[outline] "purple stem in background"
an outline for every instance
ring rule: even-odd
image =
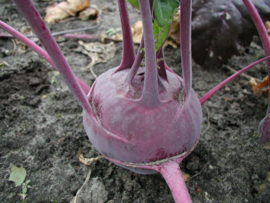
[[[157,54],[157,58],[158,60],[161,59],[163,59],[159,61],[157,65],[159,66],[159,67],[158,71],[160,76],[164,78],[167,82],[169,82],[167,77],[166,68],[164,53],[164,50],[163,45],[158,52]]]
[[[240,70],[223,81],[217,85],[217,86],[210,90],[210,91],[200,98],[200,101],[201,105],[206,101],[214,94],[229,82],[244,72],[256,65],[266,60],[270,59],[270,56],[268,56],[266,57],[261,59]]]
[[[73,95],[85,111],[91,114],[92,110],[85,93],[84,92],[75,77],[72,71],[64,57],[61,51],[50,32],[45,23],[36,9],[30,0],[14,0],[14,1],[18,8],[25,18],[45,48],[61,75],[66,84],[67,84]]]
[[[63,35],[69,33],[76,32],[85,31],[97,28],[97,27],[101,25],[99,24],[97,24],[97,25],[93,27],[83,28],[68,30],[58,32],[52,33],[51,32],[52,36],[56,36]],[[14,36],[5,34],[0,34],[0,38],[3,37],[7,37],[11,38]],[[25,37],[29,38],[32,37],[36,37],[36,35],[30,34],[29,35],[25,35]],[[39,40],[38,39],[34,39],[31,41],[35,42]]]
[[[97,36],[85,34],[65,34],[63,35],[62,36],[62,37],[66,38],[70,38],[85,39],[91,39],[100,40],[100,36]]]
[[[135,76],[138,70],[143,59],[144,53],[145,52],[141,50],[144,48],[144,37],[142,36],[141,42],[137,52],[137,54],[135,58],[135,60],[127,76],[127,79],[126,79],[129,84],[131,84],[133,79]]]
[[[43,58],[49,63],[57,70],[58,70],[57,68],[45,50],[44,52],[44,50],[29,39],[19,32],[2,21],[0,21],[0,27],[6,31],[7,32],[11,34],[10,36],[15,37],[26,45],[33,50]],[[79,78],[76,76],[75,76],[79,83],[86,95],[89,92],[90,88],[90,86],[89,86]]]
[[[160,166],[158,171],[160,172],[166,181],[173,195],[174,199],[176,203],[192,203],[189,193],[187,188],[182,174],[178,163],[174,161],[170,161],[165,163]]]
[[[141,14],[142,16],[143,27],[144,33],[145,57],[145,75],[144,86],[141,101],[143,105],[147,106],[152,107],[156,106],[160,104],[160,102],[158,94],[158,85],[157,68],[157,64],[155,48],[154,36],[153,32],[152,19],[149,0],[139,0]]]
[[[251,0],[243,0],[243,1],[253,20],[258,32],[262,42],[266,56],[269,56],[270,54],[270,41],[268,33],[264,24],[256,8],[252,2]],[[268,77],[270,80],[270,60],[267,60],[268,72]],[[268,106],[267,114],[269,114],[270,113],[270,109]],[[269,106],[270,104],[270,93],[269,95]],[[270,84],[269,82],[269,86],[270,88]]]
[[[132,65],[135,59],[135,53],[133,41],[133,38],[131,30],[126,2],[126,0],[118,0],[119,9],[120,13],[121,22],[123,38],[123,55],[121,64],[117,70],[115,72],[126,69],[131,68]]]
[[[101,40],[101,37],[100,36],[85,34],[64,34],[60,36],[67,39],[71,38],[82,39],[90,39],[97,40]],[[114,41],[111,39],[111,38],[106,38],[106,40]]]
[[[180,34],[181,54],[182,65],[182,69],[185,88],[185,100],[190,94],[188,93],[190,93],[192,85],[192,69],[191,48],[191,24],[192,0],[182,0],[180,3],[180,25],[181,29]]]
[[[13,38],[15,37],[9,34],[4,33],[0,33],[0,38]],[[2,22],[2,21],[1,20],[1,22]]]

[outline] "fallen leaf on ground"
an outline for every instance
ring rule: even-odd
[[[54,3],[48,6],[45,11],[46,12],[45,21],[45,22],[50,23],[54,23],[69,17],[72,16],[76,16],[76,13],[86,8],[90,5],[90,0],[69,0],[64,2],[58,3]]]
[[[170,39],[167,39],[164,44],[164,47],[170,46],[176,49],[177,47],[178,49],[178,47],[177,43],[176,43]]]
[[[170,32],[168,37],[174,40],[176,43],[177,44],[179,45],[180,43],[180,14],[181,13],[177,12],[173,19],[172,24],[170,30]]]
[[[80,40],[79,43],[82,46],[80,46],[74,51],[82,53],[90,57],[91,59],[91,60],[90,64],[86,67],[91,69],[95,64],[102,63],[106,63],[107,61],[115,56],[116,48],[114,43],[112,42],[108,44],[103,44],[99,42],[88,43],[84,43],[84,42]]]
[[[186,183],[190,177],[190,175],[188,174],[186,174],[182,171],[183,178]]]
[[[138,23],[137,21],[133,27],[132,25],[131,32],[132,30],[133,41],[135,44],[139,44],[141,41],[143,33],[143,30],[142,21],[138,21]],[[116,32],[115,34],[110,34],[110,38],[115,41],[122,41],[123,39],[123,38],[122,34],[120,34]],[[102,36],[104,39],[109,37],[105,34],[102,35]]]
[[[254,93],[257,94],[264,96],[262,97],[267,97],[269,93],[269,89],[268,84],[269,84],[269,80],[268,76],[266,76],[261,83],[257,84],[256,80],[253,78],[250,80],[250,84]]]
[[[116,35],[112,35],[111,38],[112,40],[117,41],[119,42],[123,40],[123,38],[122,34],[114,34]],[[106,34],[106,38],[109,38],[107,36]]]
[[[263,149],[268,150],[270,150],[270,142],[268,142],[263,145]]]
[[[225,97],[224,100],[227,102],[233,100],[229,97]]]
[[[83,153],[82,155],[82,151],[81,149],[78,153],[78,157],[80,162],[84,164],[89,166],[90,165],[94,162],[102,158],[104,158],[104,156],[100,156],[93,158],[84,158]]]
[[[15,183],[15,187],[20,186],[24,181],[26,176],[26,172],[25,168],[22,167],[20,168],[14,165],[13,165],[11,169],[10,174],[9,180],[14,182]]]
[[[16,52],[17,54],[21,54],[25,53],[28,49],[28,46],[27,46],[19,40],[15,38],[14,40],[15,44],[14,43],[14,48],[13,52]],[[24,35],[33,35],[33,31],[32,31],[31,27],[27,27],[29,26],[26,27],[22,27],[20,30],[20,32]]]
[[[20,196],[22,200],[25,200],[26,196],[28,195],[26,194],[21,193],[17,195]]]
[[[98,9],[90,7],[89,7],[85,9],[79,13],[79,19],[84,20],[95,19],[97,18],[99,13]]]
[[[143,26],[142,21],[138,21],[132,28],[132,30],[133,40],[135,44],[139,44],[141,41],[143,33]]]

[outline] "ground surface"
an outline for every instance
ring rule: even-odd
[[[17,52],[13,41],[9,39],[0,39],[0,169],[0,202],[12,203],[17,202],[23,202],[18,194],[22,192],[22,186],[15,187],[14,183],[8,180],[12,165],[24,167],[27,173],[26,180],[31,180],[25,201],[29,203],[49,202],[60,203],[70,202],[84,183],[76,202],[91,202],[95,203],[108,202],[112,203],[125,202],[149,203],[154,202],[174,202],[171,194],[164,180],[160,174],[152,175],[139,175],[117,166],[104,159],[95,162],[89,167],[79,162],[77,155],[80,149],[86,158],[95,157],[99,155],[88,140],[82,124],[82,110],[76,102],[56,71],[46,62],[33,52],[29,50],[21,54]],[[246,78],[238,77],[203,105],[203,134],[197,147],[181,164],[181,169],[192,177],[187,183],[193,202],[236,202],[265,203],[270,202],[269,185],[266,178],[269,167],[270,153],[259,146],[257,132],[259,122],[265,115],[267,107],[267,101],[261,97],[253,94]],[[92,84],[95,79],[90,70],[85,68],[91,61],[87,56],[73,51],[79,46],[78,40],[72,39],[59,42],[60,47],[74,72],[88,84]],[[225,68],[214,70],[206,70],[194,64],[193,71],[194,90],[200,97],[232,73]],[[85,32],[89,34],[105,32],[107,29],[120,27],[116,1],[102,0],[93,0],[92,3],[105,10],[102,15],[104,21],[97,30]],[[6,0],[1,0],[0,19],[19,30],[27,25],[13,4]],[[241,56],[232,58],[228,65],[234,68],[239,69],[263,56],[263,51],[254,42]],[[71,20],[57,24],[48,25],[52,32],[78,28],[94,25],[92,21]],[[116,56],[105,64],[95,65],[94,70],[97,75],[120,64],[121,60],[122,43],[116,43],[117,51]],[[181,66],[180,51],[169,47],[166,50],[166,62],[176,72],[181,74]],[[263,63],[247,73],[261,79],[266,75],[266,65]],[[35,4],[43,17],[48,2],[36,2]],[[139,19],[138,13],[130,8],[132,25]],[[89,181],[84,182],[91,167],[92,172]]]

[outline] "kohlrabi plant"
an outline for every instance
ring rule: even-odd
[[[13,0],[30,25],[44,47],[45,51],[18,32],[0,20],[0,27],[26,44],[44,58],[54,67],[58,70],[72,93],[83,109],[83,121],[86,133],[94,147],[109,160],[118,165],[140,174],[150,174],[158,172],[162,174],[170,188],[176,203],[185,203],[192,202],[178,164],[193,151],[199,141],[202,125],[202,104],[218,90],[241,73],[262,61],[267,60],[268,70],[270,74],[270,42],[265,28],[262,21],[251,0],[243,0],[258,30],[264,46],[266,57],[250,65],[228,78],[199,99],[192,88],[191,37],[191,22],[192,0],[182,0],[180,4],[181,31],[180,36],[182,68],[182,78],[172,71],[166,64],[164,57],[163,43],[168,35],[171,21],[175,12],[179,12],[179,0],[173,0],[129,0],[134,5],[140,9],[143,25],[143,37],[136,55],[133,43],[126,0],[118,0],[123,34],[123,56],[121,64],[100,75],[93,84],[91,88],[81,80],[74,75],[59,48],[41,17],[30,0]],[[270,113],[268,108],[267,115],[260,124],[259,131],[262,135],[261,139],[262,143],[268,142],[270,138],[269,133]]]

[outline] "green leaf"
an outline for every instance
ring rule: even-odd
[[[160,27],[164,27],[167,24],[171,22],[173,17],[177,10],[179,6],[179,0],[155,0],[154,7],[154,11],[157,22]]]
[[[168,35],[170,31],[171,25],[172,24],[168,24],[163,27],[160,27],[156,19],[153,24],[154,37],[155,41],[155,50],[156,52],[160,49],[167,38]]]
[[[26,180],[25,183],[28,184],[32,181],[30,180]]]
[[[139,3],[139,1],[137,0],[128,0],[129,3],[135,8],[139,10],[140,10]]]
[[[22,187],[22,193],[25,194],[27,193],[27,187]]]
[[[16,187],[21,185],[24,181],[26,176],[26,172],[25,168],[21,167],[23,168],[16,167],[18,166],[13,165],[11,169],[10,174],[9,180],[14,182]]]

